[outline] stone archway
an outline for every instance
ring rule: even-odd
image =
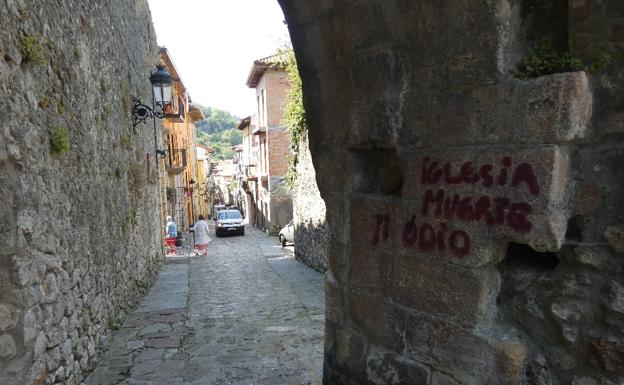
[[[600,3],[554,0],[538,4],[528,1],[472,1],[457,3],[434,1],[280,1],[288,22],[303,81],[311,149],[320,190],[325,201],[332,236],[326,287],[327,311],[324,383],[329,384],[594,384],[624,379],[622,273],[616,262],[623,251],[622,204],[618,200],[624,176],[617,168],[622,159],[622,101],[613,92],[622,92],[622,18],[624,7],[613,0]],[[599,60],[599,48],[611,53],[608,69],[596,73],[577,71],[521,80],[514,72],[535,38],[543,38],[587,64]]]

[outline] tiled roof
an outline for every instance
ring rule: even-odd
[[[207,152],[210,153],[214,153],[215,151],[215,149],[211,147],[207,146],[197,143],[196,146],[202,148]]]
[[[192,105],[189,108],[189,115],[193,120],[194,121],[199,121],[205,119],[205,116],[202,110],[196,106]]]
[[[264,74],[268,68],[284,70],[287,60],[287,56],[283,53],[276,53],[276,54],[259,59],[255,60],[250,71],[246,82],[247,86],[251,88],[255,88],[263,74]]]
[[[263,64],[267,65],[272,66],[284,67],[287,60],[288,59],[286,54],[281,52],[259,59],[255,60],[254,63],[257,64]]]
[[[241,120],[237,128],[239,129],[237,130],[242,130],[250,125],[251,120],[251,116],[248,116],[242,119]]]

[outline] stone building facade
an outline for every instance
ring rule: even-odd
[[[289,26],[302,78],[311,152],[321,195],[325,199],[331,237],[326,285],[326,336],[324,384],[373,384],[466,385],[533,384],[614,385],[624,383],[624,268],[624,207],[622,203],[624,148],[624,5],[620,0],[531,2],[525,1],[314,1],[280,0]],[[605,69],[554,74],[525,80],[517,75],[517,65],[537,39],[549,39],[554,47],[593,64],[607,51],[611,58]]]
[[[0,282],[0,384],[78,384],[93,366],[96,351],[108,329],[115,326],[149,284],[162,257],[157,179],[154,160],[154,138],[151,125],[140,124],[134,130],[132,119],[133,96],[145,102],[152,100],[149,77],[157,62],[157,46],[146,1],[123,1],[97,2],[82,0],[64,1],[62,7],[54,2],[8,0],[0,10],[0,115]]]

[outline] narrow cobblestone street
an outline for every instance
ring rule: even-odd
[[[96,369],[84,382],[88,385],[121,384],[154,384],[171,385],[204,384],[215,385],[236,384],[243,385],[320,384],[322,376],[324,312],[323,275],[301,264],[283,252],[274,239],[248,225],[245,237],[212,238],[207,256],[170,259],[162,266],[150,292],[112,337]]]

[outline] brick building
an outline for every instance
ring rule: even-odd
[[[283,69],[279,56],[275,55],[254,61],[246,82],[247,86],[256,90],[256,114],[242,120],[238,128],[243,132],[243,149],[239,164],[241,179],[240,185],[246,199],[246,209],[250,223],[266,231],[275,233],[292,219],[292,201],[290,188],[284,180],[287,172],[290,143],[290,136],[283,121],[283,111],[289,83],[288,75]]]

